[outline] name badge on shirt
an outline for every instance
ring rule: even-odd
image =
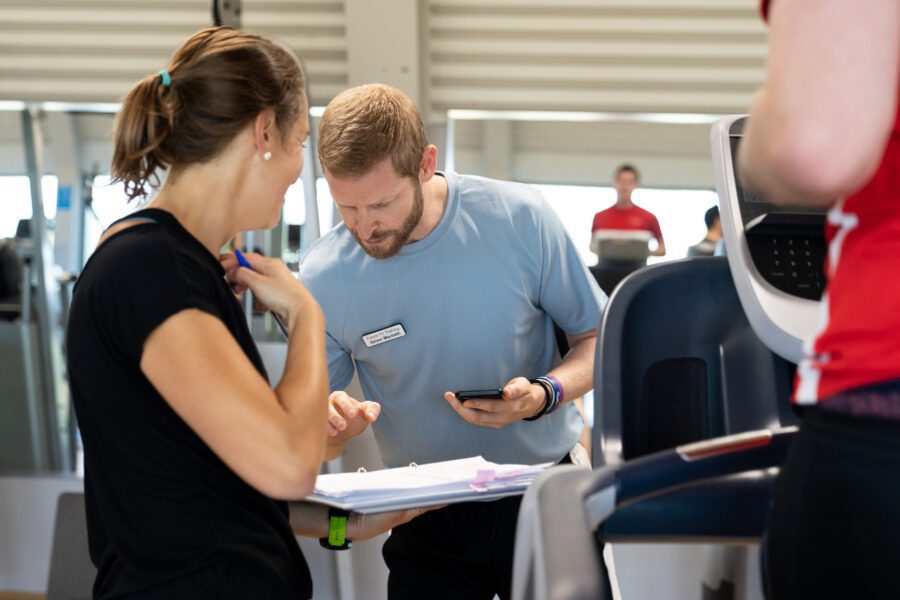
[[[361,337],[367,347],[371,347],[406,336],[406,332],[402,324],[398,323],[364,335]]]

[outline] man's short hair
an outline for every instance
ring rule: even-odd
[[[403,177],[417,178],[421,165],[423,153],[428,144],[421,113],[413,101],[400,90],[387,85],[371,84],[348,89],[337,96],[328,104],[321,120],[319,142],[319,155],[323,168],[338,178],[363,176],[377,164],[389,156],[396,173]]]
[[[707,210],[704,216],[704,219],[707,229],[711,229],[716,221],[720,218],[719,214],[719,210],[718,206],[713,206]]]
[[[619,175],[624,172],[629,172],[633,174],[636,181],[640,182],[640,174],[637,168],[630,164],[626,163],[621,165],[616,169],[615,174],[615,178],[618,178]]]

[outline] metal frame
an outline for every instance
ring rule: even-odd
[[[65,430],[68,419],[60,419],[60,410],[71,410],[63,384],[62,343],[59,333],[60,305],[59,288],[50,268],[53,263],[53,246],[46,227],[42,189],[43,163],[43,141],[41,124],[42,114],[38,106],[28,105],[21,112],[26,169],[30,184],[32,210],[31,229],[31,276],[26,285],[33,288],[38,330],[38,348],[41,362],[40,374],[43,398],[38,398],[33,395],[36,386],[29,386],[31,403],[36,415],[46,424],[41,451],[36,457],[38,465],[51,470],[72,470],[73,464],[69,436]],[[23,343],[23,351],[30,356],[28,345]]]
[[[558,467],[541,474],[525,494],[518,523],[512,596],[517,600],[585,600],[605,597],[604,582],[596,567],[603,562],[595,535],[605,521],[618,509],[696,484],[727,476],[774,467],[781,463],[796,432],[796,426],[778,429],[748,432],[683,446],[592,471],[576,467]]]

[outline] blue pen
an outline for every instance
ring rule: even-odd
[[[252,271],[253,269],[240,250],[236,248],[233,251],[238,261],[239,265]],[[274,311],[270,311],[275,321],[285,338],[288,339],[289,335],[286,327],[281,319]]]

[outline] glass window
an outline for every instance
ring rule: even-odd
[[[662,262],[686,257],[688,248],[701,240],[707,234],[703,216],[708,208],[719,203],[715,192],[707,190],[679,190],[640,188],[634,191],[633,199],[635,204],[654,214],[658,219],[667,250],[664,257],[649,257],[648,263]],[[615,188],[603,187],[549,185],[535,185],[557,213],[585,262],[588,266],[596,264],[597,256],[590,251],[591,227],[594,215],[598,212],[613,205],[616,199]],[[583,398],[586,423],[592,428],[595,420],[593,391],[589,391]]]
[[[136,210],[140,206],[138,202],[129,203],[125,193],[125,188],[122,182],[113,183],[110,175],[97,175],[93,181],[91,206],[97,223],[102,229],[106,229],[112,222]]]
[[[28,176],[0,176],[0,238],[9,238],[14,237],[19,221],[32,218],[32,212],[30,182]],[[48,220],[56,217],[57,203],[58,177],[46,174],[42,179],[42,190],[45,216]]]
[[[329,230],[335,225],[335,209],[329,187],[326,180],[322,177],[318,177],[316,181],[317,204],[319,215],[320,234],[323,234]]]
[[[103,232],[110,224],[136,210],[142,205],[138,202],[128,202],[123,182],[113,183],[110,175],[96,175],[93,181],[90,208],[85,219],[85,239],[84,256],[86,261],[96,247]]]
[[[122,182],[112,184],[110,175],[98,175],[93,182],[91,209],[85,223],[85,257],[89,256],[95,247],[105,229],[116,220],[142,207],[144,203],[136,202],[128,203]],[[299,180],[288,188],[285,197],[283,216],[286,225],[300,227],[305,225],[307,217],[303,182]],[[324,178],[318,178],[317,183],[317,194],[320,228],[323,233],[333,226],[333,205],[329,189]],[[297,262],[296,251],[284,257],[287,262]]]
[[[635,204],[654,214],[659,221],[667,251],[664,257],[649,257],[648,264],[684,258],[689,247],[699,242],[706,234],[704,215],[707,209],[718,203],[717,193],[709,190],[681,190],[641,188],[634,191],[633,199]],[[595,265],[598,257],[589,250],[593,218],[596,213],[615,204],[616,193],[613,187],[600,187],[548,185],[535,185],[558,214],[571,238],[579,250],[586,264]]]
[[[306,213],[305,196],[302,179],[291,185],[286,192],[283,210],[283,217],[285,224],[301,226],[305,224],[306,220]]]

